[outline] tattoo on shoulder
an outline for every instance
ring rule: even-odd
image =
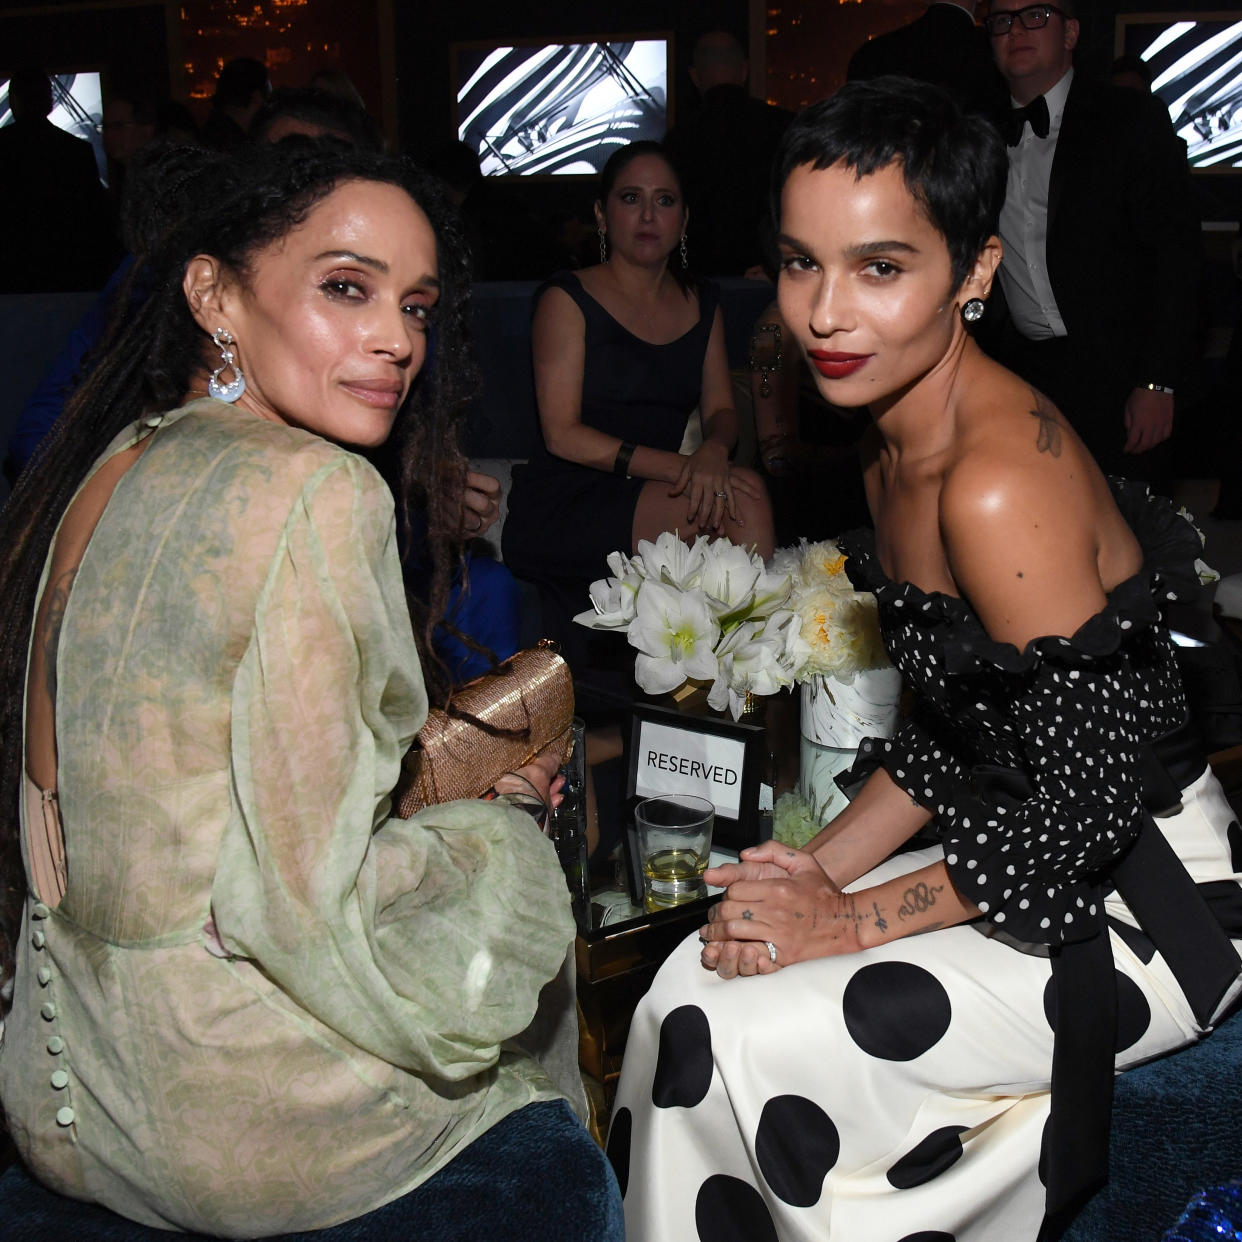
[[[1056,410],[1044,395],[1036,390],[1032,389],[1036,407],[1029,412],[1038,422],[1039,426],[1036,443],[1037,451],[1059,457],[1062,449],[1062,432],[1057,417]]]
[[[926,912],[935,905],[937,895],[944,891],[945,885],[930,886],[921,882],[904,891],[902,903],[898,908],[898,917],[903,920]]]
[[[46,690],[52,702],[56,700],[56,662],[59,640],[70,591],[77,571],[75,567],[64,574],[47,588],[47,603],[40,639],[43,645]]]

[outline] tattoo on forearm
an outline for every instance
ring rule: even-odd
[[[905,891],[902,903],[898,908],[898,915],[901,920],[927,912],[936,902],[936,895],[944,891],[945,885],[930,886],[921,882]]]
[[[60,634],[70,592],[76,573],[76,568],[68,571],[49,588],[47,598],[48,602],[43,624],[43,637],[46,688],[51,702],[56,703],[56,661]]]
[[[934,922],[923,927],[911,930],[908,936],[916,936],[942,929],[946,925],[942,922]]]
[[[873,902],[873,907],[877,929],[881,932],[885,932],[888,927],[887,921],[883,916],[877,902]]]
[[[1029,412],[1039,423],[1036,445],[1037,451],[1059,457],[1062,449],[1062,434],[1055,410],[1047,398],[1037,391],[1032,389],[1035,400],[1035,408]]]
[[[859,916],[857,912],[855,898],[850,894],[841,894],[842,909],[840,913],[840,919],[857,924],[859,920]],[[833,939],[841,938],[846,933],[833,931]]]

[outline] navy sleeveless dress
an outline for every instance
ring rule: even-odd
[[[698,285],[699,319],[684,335],[666,344],[651,344],[628,331],[588,294],[574,274],[563,271],[538,289],[535,302],[551,287],[562,289],[572,297],[585,319],[585,351],[581,414],[583,424],[637,444],[676,452],[681,444],[688,418],[699,404],[703,363],[718,301],[717,287],[705,280]],[[612,550],[630,551],[634,511],[644,480],[623,478],[550,455],[541,441],[529,464],[515,469],[503,539],[503,558],[517,576],[535,581],[579,580],[583,583],[581,610],[589,607],[586,589],[591,581],[607,575],[606,557]]]

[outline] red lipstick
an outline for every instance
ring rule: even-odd
[[[828,378],[844,378],[856,372],[866,364],[872,355],[863,355],[847,353],[810,350],[807,355],[818,372]]]

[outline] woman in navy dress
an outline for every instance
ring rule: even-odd
[[[532,331],[534,371],[542,441],[528,466],[516,470],[504,535],[504,557],[517,575],[561,590],[571,614],[586,608],[589,582],[606,574],[606,555],[675,529],[689,542],[699,534],[724,535],[769,557],[773,550],[772,516],[764,484],[754,472],[729,462],[738,437],[717,289],[707,281],[694,281],[685,265],[688,215],[678,176],[659,144],[641,141],[616,151],[604,168],[595,209],[601,248],[600,265],[555,276],[537,292]],[[691,453],[680,452],[689,417],[698,409],[703,443]]]

